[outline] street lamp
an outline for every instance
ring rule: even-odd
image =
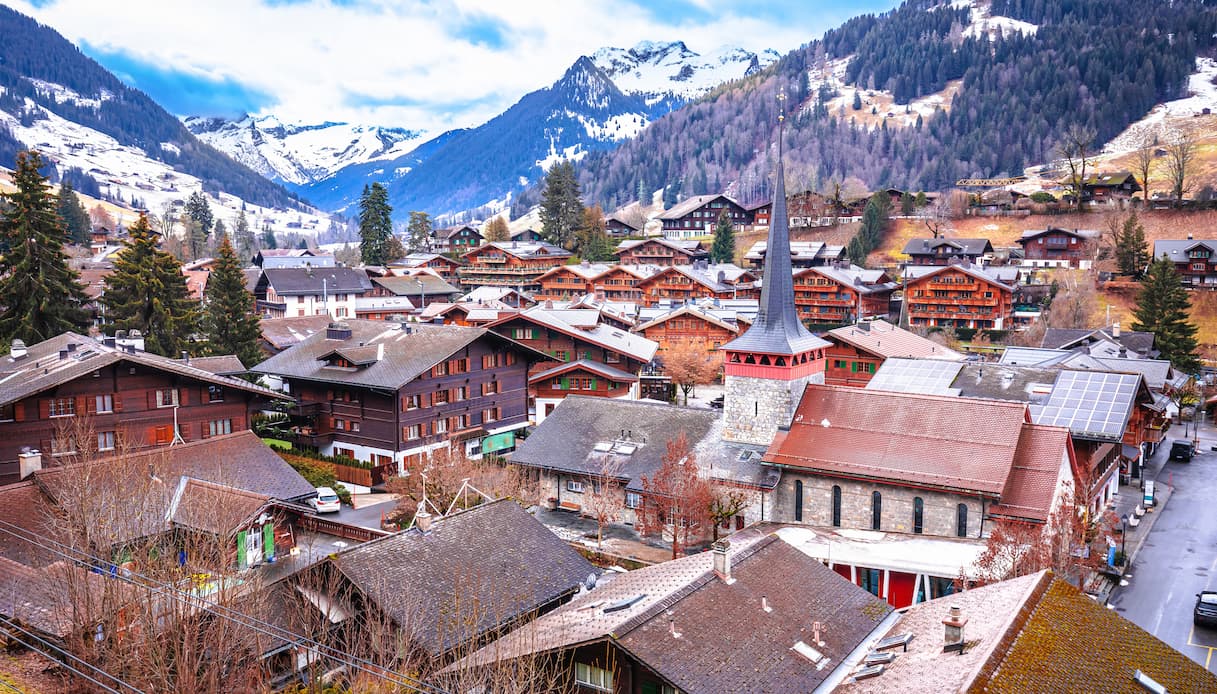
[[[1123,565],[1127,566],[1128,562],[1126,551],[1126,540],[1128,525],[1128,516],[1126,515],[1121,517],[1121,523],[1122,527],[1121,536],[1121,556]]]
[[[420,278],[415,278],[415,284],[419,287],[421,296],[419,309],[420,313],[425,307],[425,290],[423,282]]]

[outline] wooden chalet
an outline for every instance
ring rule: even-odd
[[[712,235],[720,217],[725,211],[735,229],[740,230],[751,223],[751,215],[747,209],[725,194],[693,196],[678,203],[670,209],[660,213],[657,218],[661,221],[664,238],[674,240],[681,240]]]
[[[790,242],[791,267],[796,269],[826,265],[847,261],[845,246],[827,244],[817,241],[805,241],[803,242]],[[758,241],[744,254],[744,259],[753,269],[763,269],[767,245],[767,241]]]
[[[523,291],[534,291],[540,289],[539,278],[551,269],[565,264],[572,255],[569,251],[546,242],[526,243],[512,241],[490,243],[465,253],[462,258],[467,264],[458,271],[460,282],[466,288],[485,286],[510,287]]]
[[[521,230],[510,233],[509,241],[532,243],[541,242],[545,240],[541,232],[533,228],[529,227]]]
[[[184,360],[169,359],[137,349],[133,343],[119,345],[114,338],[95,339],[70,332],[30,346],[16,339],[0,364],[0,481],[15,481],[23,476],[19,462],[24,450],[39,454],[45,466],[72,459],[78,452],[106,456],[116,452],[168,446],[248,430],[251,415],[281,395],[241,379],[219,375]]]
[[[883,318],[888,316],[891,296],[897,285],[884,271],[866,269],[846,263],[805,268],[793,272],[794,301],[800,319],[806,323],[824,324],[843,323],[871,318]]]
[[[554,267],[538,278],[540,289],[532,295],[538,301],[551,300],[565,300],[581,296],[592,291],[597,282],[597,278],[607,272],[612,266],[600,263],[590,263],[585,261],[578,264]]]
[[[954,264],[939,267],[906,280],[904,292],[905,309],[911,326],[947,326],[999,330],[1008,329],[1013,316],[1014,286],[997,279],[987,271],[973,264]]]
[[[653,265],[657,266],[688,265],[700,260],[708,260],[709,252],[700,241],[676,241],[658,238],[622,241],[614,252],[618,257],[619,264],[628,265]]]
[[[608,365],[587,359],[581,359],[564,363],[546,363],[533,370],[529,377],[529,387],[533,402],[533,422],[540,425],[568,395],[636,400],[639,396],[639,376]]]
[[[644,225],[634,221],[624,215],[617,213],[613,213],[605,217],[605,223],[606,233],[615,238],[622,238],[641,235],[644,230]]]
[[[439,253],[447,253],[457,255],[461,255],[485,243],[485,239],[482,233],[475,227],[468,225],[461,225],[448,228],[435,230],[432,236],[431,243],[432,251]]]
[[[979,263],[986,254],[992,254],[994,249],[988,239],[940,238],[921,238],[909,240],[901,253],[910,257],[910,265],[946,265],[953,260]]]
[[[377,277],[370,278],[372,286],[371,290],[356,298],[355,313],[357,318],[375,320],[384,320],[396,315],[403,315],[420,311],[432,303],[451,301],[462,292],[437,275],[427,271],[412,275]]]
[[[965,359],[964,355],[883,320],[862,322],[837,328],[824,333],[823,337],[833,345],[827,349],[826,385],[865,387],[888,358],[919,358],[961,362]]]
[[[772,214],[772,201],[764,201],[749,205],[745,208],[749,215],[749,226],[754,229],[759,228],[766,228],[769,226]]]
[[[638,286],[640,282],[661,271],[662,267],[654,265],[629,265],[618,264],[610,265],[606,271],[595,278],[592,287],[593,293],[602,293],[605,299],[610,302],[623,302],[636,303],[642,300],[642,293]]]
[[[412,253],[394,264],[413,269],[420,268],[428,268],[450,283],[458,282],[458,271],[462,264],[459,260],[437,253]]]
[[[1143,189],[1133,174],[1127,171],[1099,172],[1088,174],[1081,185],[1083,201],[1097,204],[1122,201],[1128,200]]]
[[[1217,288],[1217,239],[1207,239],[1195,240],[1190,236],[1186,239],[1158,240],[1154,242],[1153,253],[1155,259],[1165,257],[1173,263],[1185,286],[1196,288]]]
[[[756,286],[757,276],[752,272],[729,263],[713,265],[700,262],[693,265],[670,266],[638,282],[637,288],[641,296],[640,301],[645,306],[654,306],[663,300],[688,301],[705,298],[718,299],[743,299],[759,297],[759,291]]]
[[[1017,241],[1023,249],[1023,265],[1035,267],[1065,267],[1089,269],[1095,255],[1093,247],[1098,241],[1102,233],[1096,230],[1066,229],[1050,227],[1042,230],[1025,230]]]
[[[738,336],[751,323],[732,311],[719,310],[695,304],[680,304],[651,317],[646,310],[639,317],[648,319],[636,326],[635,331],[658,344],[658,351],[662,360],[662,353],[677,343],[698,340],[704,341],[708,352],[716,352],[724,344]]]
[[[558,362],[569,362],[584,359],[609,365],[632,374],[637,374],[654,358],[658,345],[647,338],[604,324],[600,320],[600,311],[595,309],[556,309],[543,304],[538,305],[489,325],[490,329],[503,336],[526,345]]]

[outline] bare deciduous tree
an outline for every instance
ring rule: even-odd
[[[1047,319],[1048,327],[1077,329],[1089,327],[1098,306],[1093,276],[1079,270],[1062,276],[1058,291],[1048,310]]]
[[[1170,185],[1171,194],[1176,207],[1180,205],[1185,195],[1190,192],[1193,184],[1191,178],[1194,174],[1193,167],[1196,154],[1196,141],[1195,136],[1192,132],[1185,130],[1180,130],[1175,133],[1166,147],[1166,174]]]
[[[952,230],[953,222],[956,213],[951,194],[943,193],[936,197],[933,201],[922,210],[922,220],[935,239],[944,236]]]
[[[717,541],[719,537],[719,529],[720,525],[728,523],[748,506],[747,492],[739,488],[722,485],[716,485],[712,490],[710,505],[708,512],[710,520],[713,524],[713,541]]]
[[[1078,125],[1072,125],[1065,130],[1056,150],[1058,157],[1064,161],[1068,174],[1066,185],[1074,194],[1076,207],[1079,211],[1083,209],[1084,188],[1089,164],[1089,157],[1093,155],[1092,148],[1096,135],[1093,129]]]
[[[1154,154],[1156,147],[1156,136],[1134,152],[1134,174],[1137,175],[1143,188],[1143,203],[1148,204],[1148,199],[1150,191],[1150,177],[1154,159]]]
[[[721,369],[722,361],[722,353],[716,350],[711,350],[709,344],[703,339],[685,339],[672,342],[663,353],[664,372],[682,392],[684,402],[687,406],[689,395],[697,385],[705,385],[713,382]]]
[[[623,484],[621,477],[622,461],[612,454],[604,454],[600,462],[599,467],[591,480],[593,484],[592,493],[586,496],[584,508],[597,522],[597,549],[601,548],[604,527],[610,523],[617,521],[624,505],[622,496]]]
[[[651,476],[642,475],[643,502],[639,511],[639,530],[645,534],[660,534],[671,538],[673,558],[677,558],[682,548],[687,547],[693,538],[700,537],[708,523],[712,492],[708,481],[700,476],[695,456],[684,433],[682,432],[667,442],[660,468]]]

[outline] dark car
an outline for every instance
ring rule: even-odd
[[[1217,591],[1204,591],[1195,595],[1197,599],[1195,605],[1193,619],[1195,625],[1200,626],[1217,626]]]
[[[716,398],[710,401],[709,402],[709,407],[717,409],[722,409],[724,406],[725,396],[721,395]]]
[[[1183,440],[1176,440],[1172,442],[1169,458],[1172,460],[1178,460],[1184,462],[1190,462],[1195,452],[1194,446],[1191,441]]]

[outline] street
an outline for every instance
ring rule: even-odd
[[[1183,427],[1177,424],[1168,433],[1168,438],[1148,464],[1149,478],[1167,484],[1174,485],[1175,491],[1151,530],[1126,577],[1130,585],[1115,588],[1109,603],[1122,615],[1212,671],[1217,667],[1217,629],[1192,626],[1192,613],[1196,592],[1217,587],[1217,501],[1217,453],[1210,448],[1217,444],[1217,432],[1211,427],[1201,426],[1200,450],[1190,463],[1167,461],[1170,440],[1183,438]]]
[[[376,529],[380,529],[381,512],[388,512],[394,508],[394,500],[384,494],[384,500],[366,505],[366,501],[356,509],[343,505],[337,514],[326,514],[320,517],[337,521],[351,525]]]

